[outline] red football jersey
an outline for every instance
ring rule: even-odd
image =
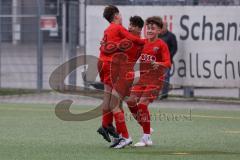
[[[108,28],[104,31],[104,36],[102,40],[102,44],[100,48],[100,59],[103,61],[111,61],[112,55],[117,52],[120,52],[121,50],[121,46],[118,46],[119,42],[125,38],[129,39],[131,41],[140,45],[144,45],[144,41],[140,39],[140,37],[135,36],[128,32],[122,25],[111,23]]]
[[[134,66],[136,62],[139,58],[143,47],[142,45],[139,45],[127,39],[122,39],[118,45],[120,47],[118,47],[121,51],[113,54],[115,55],[112,57],[111,66],[111,78],[113,86],[113,87],[118,93],[121,98],[123,98],[130,95],[130,89],[134,80]]]
[[[128,62],[131,63],[136,63],[136,62],[139,58],[142,52],[143,46],[144,45],[140,45],[136,43],[132,43],[130,40],[126,39],[123,40],[119,43],[121,44],[125,44],[125,46],[129,45],[130,47],[127,48],[129,49],[123,50],[123,52],[128,58]]]
[[[141,71],[140,81],[141,79],[145,81],[147,82],[145,83],[153,82],[153,84],[155,80],[158,81],[161,79],[164,74],[164,69],[169,68],[171,67],[171,63],[169,50],[165,42],[160,39],[155,40],[157,41],[151,42],[147,41],[145,44],[140,57],[140,73]],[[158,62],[161,66],[156,70],[153,69],[153,64],[154,62]]]

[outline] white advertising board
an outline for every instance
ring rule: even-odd
[[[123,25],[127,28],[129,18],[134,15],[138,15],[145,19],[150,16],[156,15],[161,17],[169,22],[169,29],[176,35],[178,42],[178,52],[174,58],[174,62],[171,73],[172,73],[171,83],[175,85],[203,87],[236,87],[240,88],[240,11],[239,13],[240,7],[214,7],[206,6],[190,7],[182,6],[178,7],[144,6],[121,6],[119,8],[123,18]],[[87,54],[98,56],[100,43],[104,30],[108,25],[107,21],[102,16],[104,6],[87,6]]]

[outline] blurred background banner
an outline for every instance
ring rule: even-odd
[[[164,20],[168,22],[169,30],[176,34],[179,48],[175,58],[174,59],[174,64],[172,70],[173,77],[171,83],[175,85],[185,86],[208,87],[240,87],[240,58],[239,54],[240,48],[240,22],[238,17],[240,16],[240,7],[234,6],[223,7],[223,6],[216,7],[210,6],[173,6],[124,6],[120,7],[123,18],[123,23],[127,28],[129,19],[132,15],[139,15],[145,19],[150,16],[155,15],[161,16]],[[101,13],[103,9],[103,6],[89,6],[87,9],[87,54],[98,56],[99,52],[99,41],[101,40],[103,31],[108,26],[107,21],[103,20]],[[95,24],[99,24],[96,28]]]

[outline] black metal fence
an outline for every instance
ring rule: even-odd
[[[49,77],[53,70],[65,61],[77,55],[77,50],[79,30],[79,1],[65,1],[65,15],[63,16],[62,8],[63,5],[61,0],[0,0],[0,88],[13,88],[36,89],[40,90],[45,89],[49,89]],[[56,26],[52,29],[46,29],[49,24],[42,25],[44,18],[49,20],[53,17],[56,21]],[[70,83],[76,83],[76,74],[72,74],[69,79]],[[65,26],[63,28],[63,17],[64,17]],[[63,33],[64,35],[64,41],[63,38]]]
[[[240,0],[87,0],[87,4],[92,5],[104,5],[108,4],[119,5],[172,5],[210,5],[216,6],[223,5],[240,5]]]

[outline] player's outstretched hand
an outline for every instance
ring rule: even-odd
[[[152,65],[153,69],[155,70],[159,69],[160,65],[159,63],[155,62],[153,62]]]

